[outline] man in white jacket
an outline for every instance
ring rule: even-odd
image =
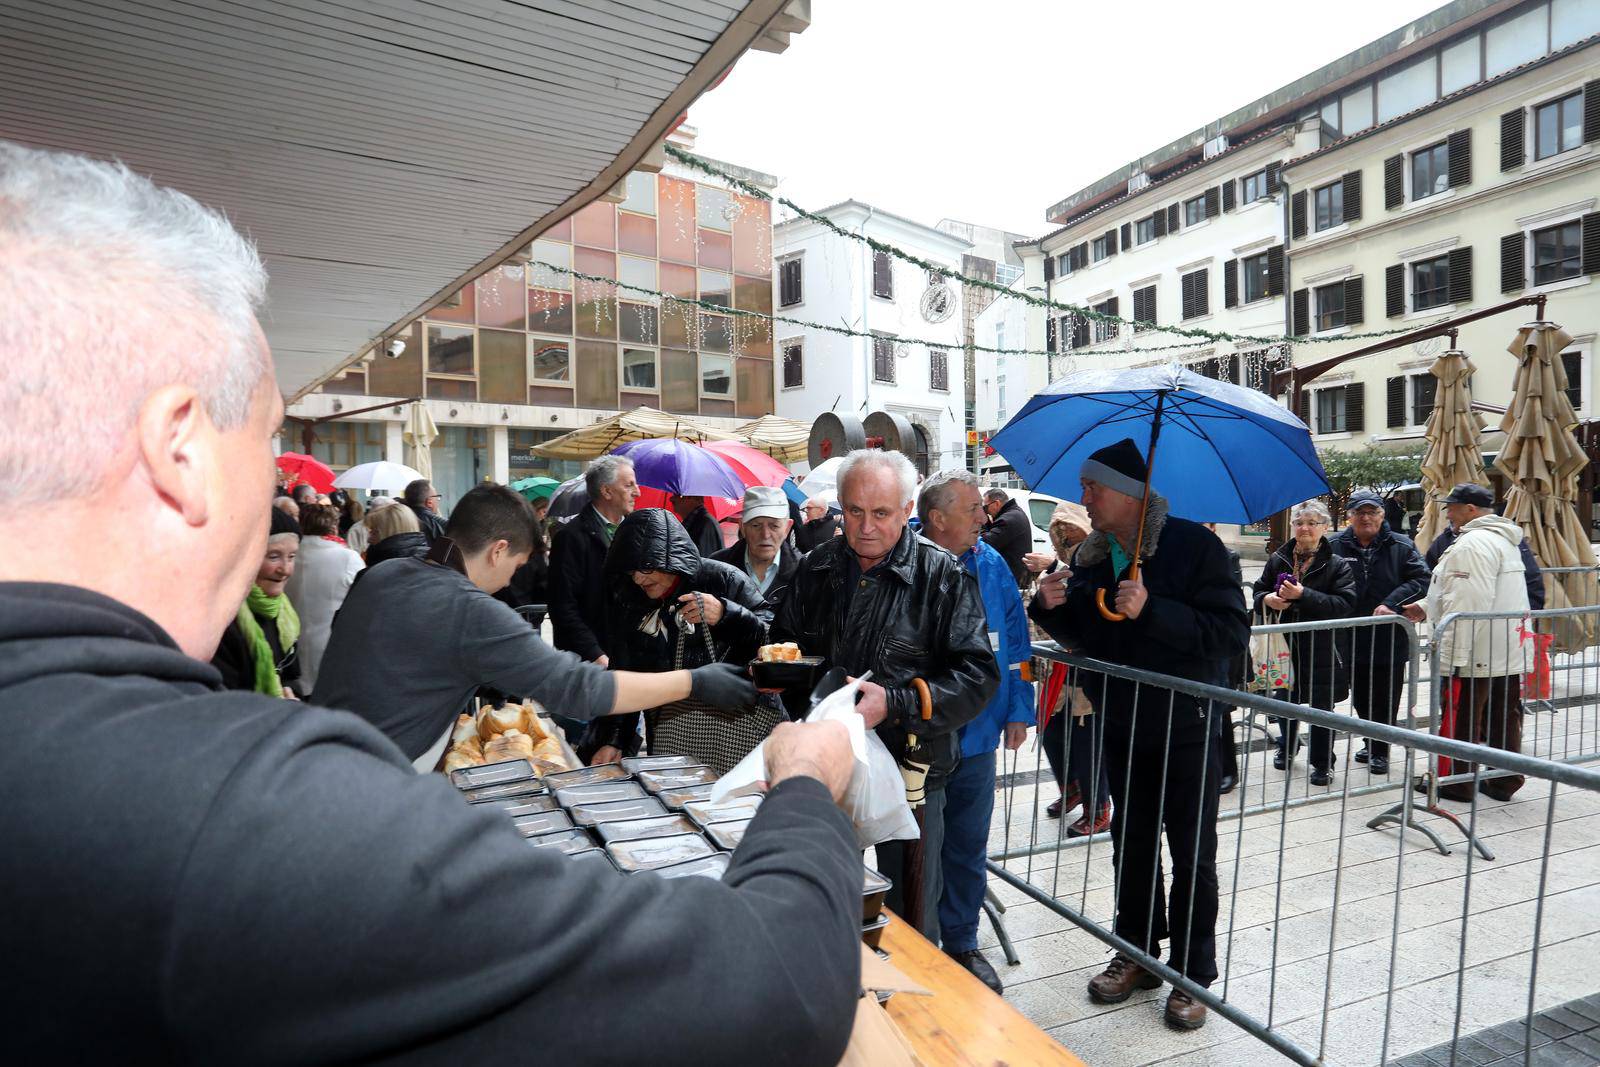
[[[1489,619],[1460,619],[1437,633],[1440,669],[1460,682],[1453,737],[1520,753],[1522,735],[1520,685],[1530,663],[1529,604],[1520,547],[1524,534],[1517,524],[1492,512],[1493,494],[1483,486],[1467,483],[1456,486],[1444,500],[1449,520],[1460,535],[1435,567],[1427,597],[1427,618],[1435,624],[1456,612],[1494,612],[1504,617]],[[1509,800],[1524,783],[1520,775],[1482,779],[1480,791],[1496,800]],[[1473,799],[1471,782],[1442,786],[1440,796],[1467,803]],[[1456,762],[1453,771],[1471,773],[1475,765]]]

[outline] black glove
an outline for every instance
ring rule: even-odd
[[[744,666],[725,663],[714,663],[690,671],[692,697],[717,708],[732,710],[753,705],[757,698],[757,691]]]

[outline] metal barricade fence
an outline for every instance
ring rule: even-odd
[[[1412,639],[1399,726],[1255,693],[1113,665],[1037,645],[1037,656],[1064,667],[1067,715],[1077,689],[1095,709],[1080,724],[1063,730],[1056,765],[1098,783],[1103,769],[1114,814],[1110,832],[1068,837],[1066,810],[1052,829],[1041,816],[1055,776],[1040,772],[1044,744],[1036,746],[1034,781],[1019,772],[1020,752],[1004,782],[1002,847],[988,863],[993,878],[1082,931],[1065,941],[1081,975],[1104,964],[1093,943],[1108,945],[1296,1063],[1384,1063],[1443,1042],[1466,1053],[1470,1031],[1521,1017],[1525,1051],[1542,1042],[1533,1025],[1534,1012],[1600,987],[1583,957],[1600,937],[1600,911],[1581,890],[1600,881],[1593,816],[1600,815],[1600,771],[1468,743],[1416,728],[1417,642]],[[1438,838],[1414,836],[1412,780],[1438,757],[1472,765],[1466,831],[1505,842],[1502,862],[1479,872],[1470,848],[1464,861],[1443,859]],[[1345,772],[1327,787],[1309,786],[1311,767],[1271,769],[1268,747],[1253,743],[1269,718],[1329,732],[1329,749]],[[1219,820],[1215,776],[1221,772],[1221,707],[1242,712],[1246,743],[1239,757],[1237,794]],[[1348,629],[1354,659],[1360,659],[1360,636],[1413,632],[1402,622],[1340,619],[1338,624],[1277,627],[1288,636]],[[1477,791],[1490,766],[1529,779],[1520,801],[1491,808]],[[1369,747],[1390,745],[1395,767],[1388,776],[1352,774],[1357,736]],[[1362,833],[1386,793],[1397,793],[1397,833]],[[1557,921],[1547,930],[1546,907],[1551,885],[1562,895]],[[1139,1028],[1106,1056],[1125,1062]],[[1080,786],[1086,810],[1098,803],[1101,785]],[[1316,644],[1304,645],[1307,677]],[[1558,791],[1570,817],[1558,819]]]

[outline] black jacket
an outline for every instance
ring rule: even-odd
[[[997,514],[992,518],[981,535],[1005,560],[1019,586],[1027,585],[1031,577],[1027,570],[1024,557],[1033,547],[1033,528],[1028,515],[1014,499],[1008,499]]]
[[[255,687],[255,670],[253,650],[236,618],[229,623],[210,662],[222,676],[224,687],[231,690],[253,691]],[[301,697],[301,665],[298,659],[298,647],[283,650],[275,621],[257,616],[257,621],[272,653],[280,682]]]
[[[586,660],[596,660],[607,651],[604,647],[606,597],[602,574],[607,550],[607,543],[601,518],[592,506],[585,506],[578,514],[557,528],[553,538],[548,579],[549,609],[555,647],[575,653]]]
[[[1149,596],[1139,618],[1118,623],[1102,618],[1095,603],[1097,589],[1105,589],[1110,605],[1120,575],[1114,574],[1107,535],[1096,530],[1078,547],[1067,584],[1067,602],[1052,610],[1045,609],[1036,595],[1028,614],[1060,644],[1099,660],[1215,685],[1226,674],[1228,661],[1246,651],[1249,635],[1249,618],[1240,584],[1233,578],[1225,547],[1213,533],[1197,523],[1168,516],[1165,499],[1153,494],[1146,523],[1141,575]],[[1097,710],[1124,730],[1131,728],[1141,745],[1164,745],[1168,737],[1168,708],[1172,710],[1170,743],[1191,744],[1204,738],[1208,710],[1194,697],[1121,679],[1085,678],[1081,684]]]
[[[673,670],[678,626],[667,614],[675,615],[678,596],[696,591],[723,601],[724,617],[711,631],[715,656],[708,656],[701,631],[685,634],[683,666],[690,669],[716,661],[747,664],[765,641],[773,613],[753,581],[738,568],[702,558],[683,526],[665,509],[653,508],[637,510],[620,524],[605,562],[606,612],[606,642],[612,669],[653,672]],[[638,713],[608,716],[595,722],[591,744],[629,748],[637,730]],[[637,570],[665,571],[677,575],[680,582],[664,602],[648,599],[630,576]],[[639,627],[660,610],[655,633],[646,633]]]
[[[905,754],[907,731],[914,733],[932,758],[930,778],[946,777],[960,761],[958,729],[979,715],[999,687],[999,672],[987,637],[988,627],[977,581],[953,555],[907,528],[886,561],[859,577],[853,591],[844,588],[856,566],[845,537],[834,537],[808,554],[800,563],[773,623],[773,640],[797,642],[805,654],[818,655],[856,677],[871,669],[873,681],[885,687],[889,714],[876,731],[897,760]],[[920,720],[920,701],[909,683],[920,676],[932,695],[932,720]]]
[[[1266,622],[1298,623],[1350,617],[1356,598],[1355,578],[1349,560],[1335,555],[1325,537],[1301,577],[1302,594],[1278,617],[1277,612],[1269,616],[1262,600],[1277,589],[1279,575],[1294,572],[1294,542],[1286,543],[1270,556],[1261,575],[1253,585],[1255,619]],[[1348,663],[1335,651],[1334,630],[1288,633],[1292,672],[1291,700],[1328,709],[1348,688]]]
[[[466,804],[441,775],[418,775],[388,739],[353,715],[219,688],[217,671],[184,655],[150,619],[98,594],[70,586],[0,582],[0,712],[9,736],[0,750],[0,847],[10,876],[0,880],[0,959],[27,962],[27,981],[12,984],[3,1012],[7,1060],[19,1063],[113,1063],[512,1062],[551,1042],[553,1020],[606,1017],[582,1036],[571,1058],[599,1063],[835,1065],[856,1018],[862,864],[852,827],[818,781],[795,778],[770,792],[722,879],[620,876],[607,865],[528,847],[500,810]]]
[[[423,558],[428,554],[429,540],[421,532],[401,532],[370,545],[364,558],[368,569],[389,559],[410,557]]]
[[[830,513],[816,519],[795,525],[794,534],[796,545],[802,554],[807,553],[834,538],[839,526],[839,518]]]
[[[446,523],[440,516],[428,509],[405,505],[411,508],[413,514],[417,517],[422,535],[430,546],[439,537],[444,535]]]
[[[784,597],[802,557],[787,544],[780,547],[778,559],[778,573],[765,594],[765,598],[775,612]],[[730,565],[744,573],[745,555],[745,543],[741,537],[732,545],[712,555],[710,559]],[[755,579],[751,577],[752,584]]]
[[[708,557],[722,550],[725,546],[719,523],[702,504],[681,520],[681,524],[695,544],[702,557]]]
[[[1544,608],[1545,590],[1541,569],[1527,539],[1523,538],[1519,547],[1524,566],[1526,587],[1531,611]],[[1445,552],[1456,540],[1457,531],[1449,525],[1433,541],[1424,556],[1424,561],[1430,575]]]
[[[1404,606],[1421,598],[1427,591],[1430,573],[1410,538],[1393,531],[1385,521],[1374,539],[1376,550],[1370,569],[1364,560],[1353,528],[1347,527],[1328,539],[1333,553],[1348,560],[1355,580],[1356,601],[1350,614],[1354,617],[1371,616],[1380,603],[1398,614]],[[1375,662],[1388,663],[1409,657],[1410,641],[1403,626],[1384,627],[1389,633],[1390,641],[1379,640],[1376,631],[1360,647],[1361,659],[1370,658]],[[1354,667],[1356,650],[1351,632],[1347,631],[1338,637],[1340,650],[1345,662]]]

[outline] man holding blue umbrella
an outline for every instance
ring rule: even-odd
[[[1150,488],[1146,457],[1130,438],[1095,450],[1078,468],[1084,503],[1093,528],[1069,571],[1062,569],[1045,577],[1029,611],[1036,622],[1063,645],[1100,660],[1207,683],[1217,680],[1220,664],[1245,651],[1249,633],[1248,615],[1221,541],[1201,524],[1170,515],[1166,499]],[[1169,965],[1200,986],[1216,980],[1215,925],[1218,908],[1215,825],[1222,758],[1208,719],[1214,710],[1195,697],[1115,678],[1081,676],[1080,683],[1104,721],[1104,750],[1115,804],[1112,829],[1118,880],[1115,933],[1156,958],[1170,938]],[[1123,1002],[1137,989],[1159,988],[1162,980],[1120,952],[1089,984],[1090,997],[1105,1004]],[[1165,1015],[1168,1025],[1191,1030],[1205,1024],[1206,1008],[1179,988],[1168,996]],[[1173,863],[1171,893],[1165,892],[1161,856],[1162,829]],[[1115,602],[1102,608],[1096,598],[1104,591]]]

